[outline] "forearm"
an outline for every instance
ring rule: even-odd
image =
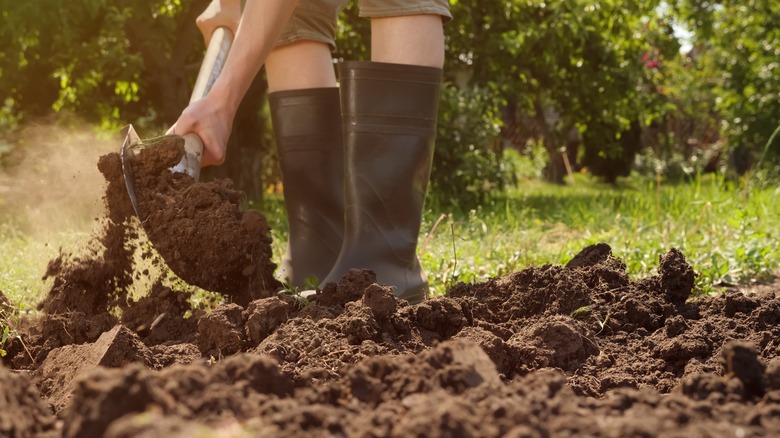
[[[225,110],[235,112],[242,99],[270,52],[297,5],[298,0],[247,0],[233,45],[227,58],[222,72],[210,92],[211,100],[220,102]]]

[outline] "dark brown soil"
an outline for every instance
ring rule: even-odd
[[[253,436],[499,436],[522,437],[577,436],[774,436],[780,427],[780,283],[747,293],[733,291],[715,296],[690,297],[696,275],[677,249],[660,258],[658,275],[636,281],[628,277],[624,263],[613,256],[607,244],[587,247],[566,266],[537,266],[482,283],[455,285],[446,295],[413,306],[399,300],[368,271],[354,271],[307,302],[292,295],[269,296],[251,301],[247,307],[228,302],[209,312],[188,308],[188,295],[159,283],[151,285],[145,297],[121,307],[120,317],[94,311],[95,305],[83,305],[69,312],[53,312],[44,304],[41,319],[26,321],[26,339],[33,361],[15,339],[3,364],[30,372],[0,371],[6,405],[0,407],[0,432],[16,436],[188,436],[231,431]],[[90,283],[75,291],[98,296]],[[56,296],[67,290],[53,287]]]
[[[218,180],[205,183],[196,183],[187,174],[173,173],[167,170],[178,162],[184,153],[182,137],[167,136],[141,150],[132,162],[132,168],[141,223],[154,247],[173,271],[186,282],[206,289],[231,295],[245,306],[252,299],[274,294],[280,285],[273,277],[275,266],[271,261],[271,241],[265,220],[258,212],[240,210],[240,193],[234,189],[230,180]],[[108,204],[127,204],[127,193],[116,193],[117,198],[108,198]],[[107,179],[116,178],[116,171],[103,171]],[[109,158],[114,168],[119,165],[118,157],[113,155]]]
[[[0,388],[2,388],[2,396],[0,396],[0,436],[7,437],[48,436],[54,437],[59,435],[56,430],[56,418],[51,412],[35,387],[30,385],[28,380],[25,376],[17,374],[3,367],[0,367]]]

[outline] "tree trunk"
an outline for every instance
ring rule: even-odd
[[[148,73],[144,75],[148,80],[142,91],[142,98],[155,102],[153,107],[160,108],[162,113],[160,119],[167,125],[174,123],[188,103],[199,65],[192,69],[188,62],[195,50],[204,51],[203,40],[195,24],[195,19],[208,6],[209,0],[193,0],[186,11],[179,15],[171,48],[168,54],[153,41],[146,37],[160,31],[153,29],[154,20],[135,18],[126,23],[126,32],[132,51],[140,54],[144,61],[144,66]]]
[[[565,165],[561,154],[559,150],[558,142],[554,132],[549,127],[545,116],[544,107],[540,98],[534,100],[535,117],[538,125],[542,133],[543,141],[545,147],[548,152],[549,158],[545,171],[545,180],[563,185],[566,172]]]

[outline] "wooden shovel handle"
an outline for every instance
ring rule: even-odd
[[[190,103],[199,100],[206,96],[212,87],[223,67],[233,41],[233,32],[226,27],[219,27],[214,31],[210,41],[191,96]],[[203,154],[204,144],[198,135],[194,133],[183,134],[185,142],[185,156],[180,164],[186,172],[197,181],[200,173],[200,162]]]
[[[190,103],[201,99],[207,95],[221,71],[223,67],[233,41],[234,35],[232,31],[225,27],[219,27],[214,32],[208,46],[191,96]]]

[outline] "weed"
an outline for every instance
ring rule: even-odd
[[[298,308],[303,308],[309,305],[311,303],[306,296],[302,295],[300,290],[283,289],[277,293],[280,296],[285,296],[283,295],[289,296],[294,300]]]
[[[570,316],[574,319],[584,319],[591,315],[592,310],[591,306],[586,305],[578,308],[573,311],[572,312]]]
[[[308,306],[310,302],[307,297],[302,294],[303,291],[310,290],[315,290],[318,288],[319,282],[318,278],[314,275],[307,277],[304,281],[304,287],[297,287],[291,284],[287,278],[283,283],[284,287],[276,294],[280,296],[290,296],[296,303],[298,307],[302,308]]]
[[[9,340],[13,339],[18,340],[31,361],[35,362],[31,354],[18,329],[20,317],[24,310],[24,305],[22,304],[15,308],[5,301],[0,301],[0,357],[4,357],[8,354],[6,348]]]
[[[596,335],[597,336],[602,333],[607,326],[610,317],[610,313],[609,310],[603,319],[595,318],[596,322],[600,328]]]

